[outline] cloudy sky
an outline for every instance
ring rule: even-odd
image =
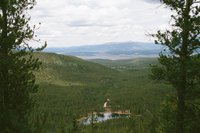
[[[160,4],[158,0],[37,0],[37,4],[34,8],[30,13],[32,19],[31,23],[37,24],[40,22],[42,23],[40,27],[36,32],[39,38],[43,41],[48,41],[48,47],[57,47],[81,45],[90,44],[97,44],[110,42],[133,41],[150,42],[153,40],[145,34],[154,32],[159,29],[166,29],[169,25],[170,15],[170,11]]]

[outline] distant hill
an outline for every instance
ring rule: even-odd
[[[90,59],[89,61],[97,63],[108,67],[114,69],[122,71],[126,70],[141,69],[149,69],[150,65],[150,64],[154,64],[158,63],[157,58],[148,58],[142,57],[144,58],[134,58],[130,59],[118,60],[100,59]]]
[[[109,74],[109,77],[116,76],[118,72],[115,70],[109,68],[102,65],[84,60],[81,59],[76,57],[70,56],[61,55],[53,53],[38,53],[34,55],[39,58],[43,63],[42,70],[38,73],[37,74],[38,82],[50,83],[62,85],[65,84],[65,87],[69,82],[69,84],[73,84],[79,82],[90,83],[91,80],[95,83],[100,81],[101,79]]]
[[[119,59],[126,59],[142,57],[157,57],[162,47],[158,45],[152,44],[154,43],[135,42],[129,41],[131,42],[117,42],[95,45],[76,46],[74,47],[62,47],[46,48],[45,52],[51,52],[59,54],[70,55],[79,57],[85,59],[110,59],[114,60]]]

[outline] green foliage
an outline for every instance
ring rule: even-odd
[[[104,65],[105,66],[106,66],[119,71],[125,71],[130,70],[130,71],[132,70],[145,69],[149,68],[149,64],[155,64],[157,62],[155,58],[135,58],[133,59],[118,60],[114,60],[100,59],[93,59],[89,60],[89,61]]]
[[[40,111],[36,106],[31,113],[29,115],[29,121],[28,119],[30,127],[30,128],[33,133],[48,133],[44,130],[46,129],[44,128],[48,118],[48,114]]]
[[[107,98],[111,99],[110,104],[114,110],[126,109],[130,109],[133,115],[131,120],[127,119],[118,120],[118,119],[96,124],[87,126],[78,125],[78,131],[81,132],[86,133],[94,131],[98,133],[106,133],[123,132],[128,133],[133,132],[139,132],[139,131],[147,133],[152,124],[152,120],[159,110],[160,105],[166,94],[170,94],[173,93],[170,86],[165,85],[161,83],[155,84],[155,82],[148,79],[149,69],[150,68],[149,63],[145,62],[149,60],[137,59],[141,67],[135,68],[136,63],[134,61],[132,64],[127,62],[127,68],[122,63],[123,67],[120,71],[118,66],[117,70],[113,69],[113,64],[111,68],[94,63],[79,59],[79,58],[60,55],[49,53],[35,53],[35,56],[43,62],[43,69],[36,73],[37,78],[37,82],[39,85],[39,91],[35,96],[41,112],[48,112],[48,116],[45,128],[48,132],[53,133],[57,130],[63,129],[66,132],[71,131],[73,124],[74,118],[77,120],[82,117],[87,115],[92,112],[99,112],[103,111],[103,104]],[[152,63],[153,65],[156,59],[152,59]],[[154,112],[154,116],[149,112]],[[62,121],[62,126],[60,126],[60,121]]]
[[[177,108],[177,104],[175,99],[171,97],[169,97],[162,103],[160,113],[161,114],[160,117],[160,123],[158,129],[157,128],[158,132],[174,133],[175,132],[176,124],[175,119],[174,119],[176,116]]]
[[[177,108],[175,112],[176,117],[169,119],[176,125],[175,128],[171,128],[170,124],[166,127],[164,132],[174,132],[178,133],[191,132],[195,132],[193,128],[186,126],[195,121],[197,122],[195,118],[191,118],[191,115],[187,111],[187,109],[192,110],[199,113],[195,108],[188,104],[193,102],[197,100],[198,101],[199,97],[194,93],[199,93],[199,81],[200,64],[199,60],[200,60],[198,51],[200,47],[200,8],[198,0],[161,0],[161,2],[172,10],[175,14],[171,16],[173,23],[171,26],[171,30],[167,30],[164,32],[158,31],[156,35],[151,35],[157,39],[154,43],[163,45],[165,47],[163,51],[161,51],[159,60],[160,66],[152,66],[152,73],[154,73],[150,76],[154,79],[167,81],[169,83],[176,89],[177,95],[177,101],[174,103]],[[165,111],[166,113],[171,111]]]
[[[35,0],[1,0],[0,3],[0,131],[3,133],[26,133],[31,132],[28,117],[31,111],[34,106],[34,101],[32,98],[31,93],[35,93],[37,90],[37,86],[35,83],[35,76],[32,71],[38,70],[42,62],[32,56],[34,49],[30,47],[26,42],[34,37],[34,28],[35,27],[31,28],[28,23],[30,19],[26,14],[27,10],[32,9],[35,4]]]

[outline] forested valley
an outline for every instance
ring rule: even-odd
[[[147,33],[154,40],[155,45],[163,46],[156,57],[138,57],[122,60],[94,59],[88,60],[58,53],[50,53],[42,51],[48,46],[48,42],[39,40],[37,33],[49,35],[51,32],[36,32],[42,26],[40,21],[35,26],[28,11],[33,9],[36,4],[36,0],[1,0],[0,3],[0,133],[199,133],[200,129],[200,56],[199,52],[200,44],[200,0],[159,0],[160,4],[171,11],[170,27],[164,29],[162,28],[155,33]],[[110,25],[106,23],[99,23],[95,24],[85,23],[81,19],[70,24],[64,24],[76,31],[83,29],[88,29],[88,27],[118,27],[115,25]],[[144,0],[146,6],[157,1],[152,1]],[[54,13],[50,14],[46,14],[47,17],[55,17]],[[56,35],[62,36],[59,31],[54,31]],[[44,14],[37,13],[44,18],[46,11],[43,11]],[[118,51],[111,51],[112,54],[121,53]],[[130,51],[121,51],[125,54],[130,54]],[[86,32],[81,32],[81,35],[87,36]],[[56,25],[62,30],[61,23]],[[105,9],[108,5],[101,3]],[[137,44],[136,49],[142,45]],[[99,37],[102,34],[96,33]],[[123,7],[123,3],[118,2]],[[48,30],[55,27],[51,26]],[[95,2],[91,5],[95,6]],[[110,118],[105,120],[105,117]]]

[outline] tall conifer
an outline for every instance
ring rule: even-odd
[[[35,77],[32,71],[39,69],[41,62],[37,59],[32,56],[33,52],[40,49],[34,49],[28,45],[28,41],[34,37],[34,32],[35,26],[31,27],[28,23],[30,20],[30,16],[27,15],[27,10],[32,9],[35,4],[35,0],[0,0],[0,133],[26,133],[30,132],[30,128],[28,122],[28,116],[31,110],[34,106],[34,102],[31,97],[30,94],[37,91],[37,86],[35,83]]]
[[[199,105],[195,103],[199,97],[200,66],[200,58],[199,54],[200,42],[200,0],[161,0],[162,3],[168,7],[173,11],[174,15],[171,16],[172,20],[170,21],[172,22],[171,29],[164,32],[158,30],[157,34],[153,35],[156,39],[156,43],[164,46],[163,50],[160,54],[159,61],[161,65],[157,66],[153,66],[152,70],[153,74],[152,77],[159,80],[163,80],[167,81],[175,88],[177,93],[176,104],[177,108],[176,117],[176,133],[182,133],[186,132],[186,127],[188,130],[186,123],[188,123],[188,118],[191,117],[191,113],[188,113],[189,109],[191,112],[191,107]]]

